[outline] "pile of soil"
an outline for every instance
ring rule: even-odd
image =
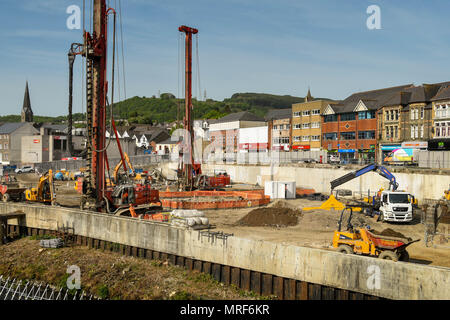
[[[260,226],[283,227],[294,226],[298,224],[299,218],[301,214],[301,210],[298,209],[289,205],[283,201],[277,201],[269,207],[263,208],[258,208],[251,211],[245,216],[240,220],[239,220],[237,224],[243,226],[250,226],[255,227]]]
[[[389,237],[402,238],[409,240],[407,241],[412,241],[412,238],[406,236],[399,232],[397,232],[394,230],[390,228],[388,228],[380,232],[374,231],[376,230],[371,230],[372,233],[376,235],[380,235]]]

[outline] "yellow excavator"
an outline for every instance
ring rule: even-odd
[[[124,158],[127,164],[130,171],[128,174],[136,181],[139,181],[143,179],[142,175],[140,173],[136,173],[133,166],[132,166],[131,162],[127,153],[124,153]],[[120,178],[118,173],[121,167],[122,167],[122,163],[123,162],[119,161],[114,170],[113,176],[114,180],[114,184],[118,184]],[[111,185],[111,182],[108,183]]]
[[[27,201],[43,203],[54,205],[56,205],[56,195],[52,170],[50,169],[47,173],[43,174],[40,178],[37,188],[32,188],[25,190],[25,196]]]

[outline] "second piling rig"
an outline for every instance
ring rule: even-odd
[[[151,189],[150,185],[143,185],[133,186],[132,184],[117,186],[113,189],[107,188],[105,175],[109,168],[106,150],[108,146],[106,142],[106,122],[108,100],[107,95],[108,90],[107,71],[108,18],[110,14],[114,15],[114,25],[112,71],[111,105],[114,104],[115,23],[117,14],[113,8],[108,8],[105,0],[93,0],[93,15],[92,34],[84,31],[83,36],[84,40],[83,44],[73,44],[69,53],[69,74],[70,78],[69,91],[69,119],[71,113],[73,64],[75,56],[82,55],[86,60],[86,111],[87,139],[86,152],[87,168],[85,176],[80,188],[82,194],[81,207],[97,211],[114,212],[127,206],[144,205],[159,203],[159,192]],[[125,173],[127,168],[113,117],[113,112],[111,107],[111,125],[114,132]],[[119,198],[125,193],[129,194],[128,200],[123,203]]]
[[[226,174],[222,174],[213,177],[202,174],[201,165],[200,163],[194,163],[194,136],[192,110],[193,110],[192,99],[192,35],[198,33],[197,29],[183,25],[178,28],[179,32],[185,33],[185,98],[184,139],[183,144],[184,146],[179,169],[178,186],[179,190],[190,191],[197,189],[210,190],[223,188],[231,184],[231,178]]]

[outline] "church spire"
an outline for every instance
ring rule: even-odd
[[[305,102],[309,102],[313,101],[314,98],[312,97],[309,86],[308,88],[308,92],[306,97],[305,98]]]
[[[27,80],[26,85],[24,97],[23,106],[21,114],[21,121],[24,122],[33,122],[33,112],[31,108],[30,96],[29,91],[28,82]]]

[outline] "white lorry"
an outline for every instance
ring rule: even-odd
[[[411,222],[413,217],[413,197],[409,193],[400,191],[382,191],[379,205],[380,219],[384,221],[393,222]]]

